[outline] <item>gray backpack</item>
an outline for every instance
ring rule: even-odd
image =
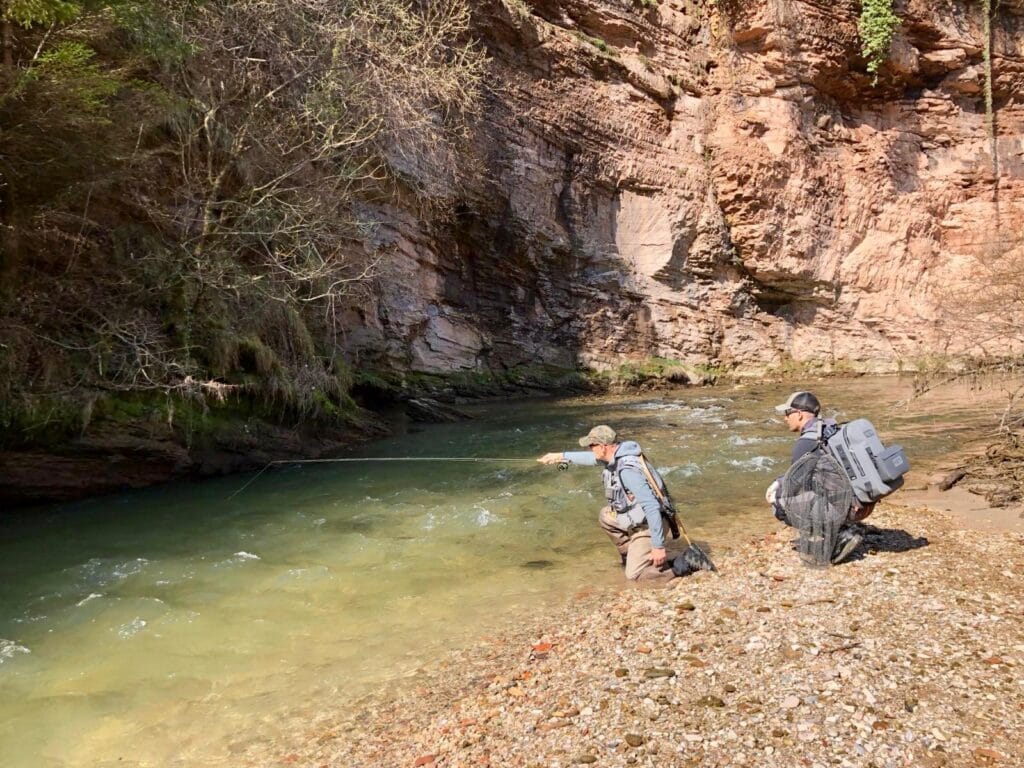
[[[831,434],[823,434],[821,440],[828,450],[838,461],[849,478],[857,500],[862,503],[872,503],[888,495],[902,486],[904,482],[903,476],[911,467],[902,446],[894,445],[887,448],[883,445],[870,421],[863,419],[857,419],[838,426]]]

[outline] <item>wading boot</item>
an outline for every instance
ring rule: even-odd
[[[705,553],[694,546],[690,546],[685,550],[676,556],[671,562],[671,567],[674,574],[678,577],[686,576],[699,570],[708,570],[713,571],[717,570]]]
[[[863,536],[858,533],[851,527],[844,527],[839,531],[831,560],[832,565],[840,563],[850,556],[863,541]]]

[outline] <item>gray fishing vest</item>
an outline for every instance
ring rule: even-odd
[[[642,507],[635,503],[633,496],[625,488],[622,483],[620,474],[623,469],[632,468],[644,475],[643,458],[637,455],[627,455],[618,458],[603,470],[603,480],[606,499],[610,507],[616,514],[627,518],[630,526],[646,525],[646,517]],[[669,498],[667,488],[659,473],[648,464],[648,469],[658,485],[658,489],[665,498]]]

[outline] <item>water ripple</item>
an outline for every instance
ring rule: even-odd
[[[85,563],[66,570],[77,580],[89,586],[108,587],[125,580],[140,573],[150,564],[146,558],[136,558],[124,561],[96,558],[92,558]]]
[[[756,456],[749,459],[743,460],[729,460],[728,464],[743,470],[764,471],[769,471],[773,465],[777,463],[777,460],[766,456]]]
[[[123,639],[129,639],[146,627],[147,622],[140,617],[136,617],[132,621],[120,626],[117,631],[118,635]]]
[[[702,468],[695,463],[691,462],[680,466],[658,467],[658,471],[663,477],[674,474],[678,477],[690,477],[704,473]]]
[[[476,521],[477,525],[481,527],[485,527],[495,520],[495,515],[488,509],[478,506],[476,508],[477,512]]]
[[[23,646],[17,644],[12,641],[0,638],[0,664],[12,659],[19,654],[28,654],[32,652],[29,649]]]
[[[737,434],[732,434],[728,439],[729,443],[734,446],[743,446],[765,442],[765,438],[754,436],[749,436],[745,437]]]

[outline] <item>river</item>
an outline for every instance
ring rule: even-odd
[[[531,461],[542,452],[569,448],[596,423],[612,423],[624,437],[637,438],[668,481],[689,531],[713,553],[778,526],[764,508],[763,489],[785,467],[792,439],[770,409],[794,387],[752,383],[740,386],[674,390],[656,395],[505,402],[472,406],[472,422],[427,426],[366,446],[346,458],[467,457],[494,459],[480,462],[392,461],[296,465],[268,470],[236,494],[254,475],[186,482],[0,517],[0,753],[7,768],[102,766],[229,766],[237,744],[275,738],[275,723],[304,707],[336,707],[370,687],[399,684],[426,662],[527,615],[542,614],[582,587],[613,589],[620,582],[616,556],[594,521],[602,501],[599,470],[580,466],[561,472]],[[864,378],[814,383],[827,411],[843,418],[870,417],[888,443],[901,442],[916,468],[953,451],[998,411],[998,400],[958,387],[903,406],[911,384],[895,378]]]

